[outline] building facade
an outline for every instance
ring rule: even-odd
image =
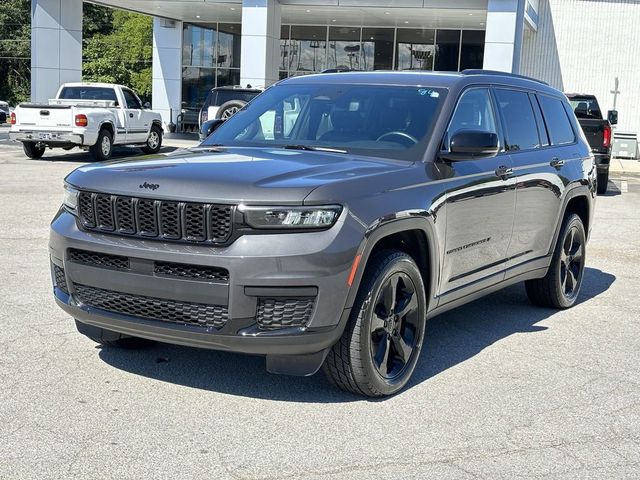
[[[614,78],[619,77],[621,93],[617,100],[621,126],[627,130],[640,131],[640,120],[632,107],[638,102],[640,71],[630,46],[640,44],[640,37],[635,26],[640,20],[640,2],[627,0],[329,0],[322,2],[318,0],[100,0],[93,3],[153,15],[153,108],[161,112],[165,123],[174,122],[182,110],[199,108],[208,90],[214,86],[236,85],[266,87],[283,78],[338,68],[361,70],[402,70],[409,69],[451,71],[480,68],[526,74],[543,80],[562,90],[597,94],[604,110],[612,108]],[[81,79],[82,0],[32,0],[32,99],[40,102],[51,97],[61,82]],[[597,15],[605,9],[611,16]]]

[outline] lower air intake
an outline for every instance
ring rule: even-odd
[[[260,298],[258,303],[257,322],[260,328],[265,329],[274,329],[292,327],[301,327],[306,326],[310,319],[315,302],[315,297],[301,297],[299,298]]]

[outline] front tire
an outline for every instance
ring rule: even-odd
[[[147,140],[147,144],[140,149],[146,154],[153,154],[158,153],[162,145],[162,129],[155,125],[151,127],[148,139]]]
[[[426,298],[424,282],[414,259],[402,252],[393,250],[384,250],[375,255],[367,265],[349,321],[341,338],[331,349],[322,368],[330,380],[341,389],[351,393],[372,397],[392,395],[401,390],[408,382],[415,368],[423,343],[426,319]]]
[[[25,154],[28,158],[35,159],[40,159],[43,155],[45,151],[45,147],[41,146],[37,146],[35,142],[23,142],[23,149]]]
[[[107,160],[111,157],[113,148],[113,137],[111,133],[105,129],[100,130],[96,144],[90,147],[90,151],[96,161],[103,161]]]
[[[584,226],[580,217],[575,214],[570,214],[565,219],[557,242],[549,269],[545,277],[526,281],[525,286],[528,297],[533,304],[540,306],[561,309],[566,309],[571,307],[576,303],[582,283],[586,256],[586,236]]]
[[[597,193],[601,195],[605,194],[607,192],[609,176],[609,171],[605,171],[607,172],[599,172],[597,175]]]

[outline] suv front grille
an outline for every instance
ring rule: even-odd
[[[80,192],[78,211],[81,225],[84,229],[115,234],[181,242],[223,244],[230,239],[232,232],[232,206],[226,205],[181,202],[156,200],[87,192]]]
[[[137,317],[149,320],[158,320],[175,323],[220,328],[225,325],[228,319],[228,308],[224,306],[184,302],[166,299],[131,294],[109,290],[105,290],[80,284],[74,284],[75,297],[85,305],[119,314]]]
[[[129,269],[129,259],[126,257],[75,249],[69,249],[69,260],[74,262],[103,267],[118,269]]]
[[[265,329],[273,329],[291,327],[301,327],[307,324],[311,316],[315,302],[315,298],[311,297],[305,298],[260,298],[258,303],[257,318],[257,322],[260,328]]]

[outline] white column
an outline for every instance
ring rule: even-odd
[[[177,118],[181,110],[182,62],[182,38],[183,26],[181,22],[154,17],[153,26],[153,52],[152,75],[152,109],[162,115],[163,126],[167,131],[167,125],[171,122],[177,124]]]
[[[82,0],[31,0],[31,101],[36,102],[45,102],[50,98],[54,98],[61,83],[81,81],[82,77]]]
[[[525,0],[488,0],[484,57],[483,69],[519,73],[524,23]]]
[[[242,15],[241,64],[241,86],[250,84],[254,87],[267,87],[279,80],[278,71],[280,48],[281,9],[279,0],[243,0]]]

